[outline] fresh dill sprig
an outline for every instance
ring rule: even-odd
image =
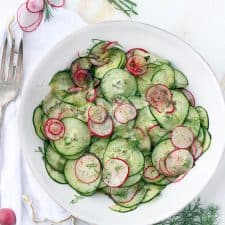
[[[211,205],[205,208],[200,201],[200,199],[197,199],[186,207],[179,213],[172,217],[160,223],[156,224],[157,225],[217,225],[218,223],[218,218],[219,210],[217,206]]]
[[[121,11],[126,14],[126,15],[130,17],[132,14],[137,15],[138,15],[137,10],[136,12],[137,5],[134,1],[130,0],[106,0],[111,4],[117,9]]]
[[[45,1],[44,10],[45,21],[49,21],[51,17],[53,17],[52,11],[53,7],[51,7],[51,5],[46,2]]]

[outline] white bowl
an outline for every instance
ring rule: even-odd
[[[55,201],[78,218],[93,224],[104,225],[147,225],[156,223],[169,217],[175,214],[193,200],[207,184],[209,180],[213,175],[221,158],[225,144],[225,140],[223,130],[225,126],[225,108],[222,93],[214,75],[206,61],[190,46],[173,35],[158,28],[152,26],[134,22],[122,21],[115,22],[107,22],[95,25],[91,25],[73,33],[56,45],[43,59],[37,66],[34,72],[26,83],[23,91],[20,112],[20,117],[19,122],[21,145],[24,154],[32,170],[34,175],[43,187]],[[38,146],[43,145],[34,132],[32,121],[32,114],[34,109],[49,91],[48,83],[55,72],[67,68],[75,57],[76,52],[81,52],[88,48],[92,43],[93,38],[108,40],[117,40],[127,49],[135,47],[142,47],[159,55],[170,60],[173,64],[187,75],[190,84],[189,88],[196,97],[196,103],[202,105],[208,110],[210,121],[210,131],[212,135],[212,141],[210,149],[200,158],[196,165],[185,178],[181,182],[169,185],[158,198],[149,203],[141,205],[135,210],[131,212],[122,214],[111,211],[108,207],[114,203],[105,195],[97,194],[91,197],[87,197],[79,201],[75,204],[70,204],[71,199],[73,198],[74,190],[66,185],[61,185],[54,182],[49,178],[46,172],[40,155],[35,152]]]

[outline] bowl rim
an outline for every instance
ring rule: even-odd
[[[75,34],[89,29],[91,27],[96,27],[102,24],[108,25],[121,23],[126,24],[132,25],[133,24],[140,25],[144,26],[148,28],[149,27],[164,33],[172,37],[178,41],[185,45],[199,57],[200,57],[202,61],[207,67],[213,76],[212,76],[218,88],[221,98],[222,107],[225,112],[225,104],[223,90],[215,73],[210,65],[206,60],[200,53],[199,51],[195,49],[192,45],[175,34],[157,26],[142,22],[138,21],[124,20],[114,20],[112,21],[105,21],[94,24],[88,24],[76,30],[74,30],[63,38],[56,42],[51,48],[47,50],[43,57],[40,58],[30,72],[32,74],[36,71],[41,63],[48,59],[54,49],[68,40]],[[161,218],[160,221],[156,221],[156,223],[163,221],[169,218],[183,210],[190,203],[200,194],[210,181],[217,170],[218,167],[221,162],[223,155],[225,151],[225,142],[224,140],[222,152],[221,150],[220,155],[218,162],[207,181],[194,196],[184,203],[182,207],[178,210],[165,217]],[[96,223],[90,222],[82,216],[77,216],[76,213],[72,213],[63,206],[61,204],[47,188],[45,188],[46,185],[38,180],[38,178],[35,178],[47,194],[61,207],[66,211],[76,218],[81,220],[87,223],[90,223],[94,225],[99,225]],[[32,79],[32,75],[25,80],[24,85],[21,96],[21,101],[19,107],[19,114],[18,125],[22,124],[22,102],[24,91],[30,82],[30,79]],[[21,151],[29,166],[31,170],[34,177],[36,177],[32,167],[27,159],[25,152],[20,144]],[[21,141],[21,135],[22,135],[19,131],[19,137]]]

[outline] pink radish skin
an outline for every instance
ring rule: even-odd
[[[203,151],[203,149],[200,142],[197,140],[195,140],[192,145],[191,147],[191,151],[194,158],[196,160],[202,155]]]
[[[177,183],[184,179],[187,174],[189,171],[187,171],[187,172],[181,175],[174,180],[173,183]]]
[[[17,15],[17,20],[20,27],[23,31],[27,32],[31,32],[35,30],[38,27],[42,20],[43,16],[43,12],[32,13],[27,10],[26,3],[24,3],[18,8]]]
[[[36,13],[42,11],[43,11],[44,7],[44,0],[28,0],[26,3],[26,7],[28,11],[32,13]]]
[[[185,149],[185,148],[189,148],[192,144],[194,140],[194,136],[192,132],[189,128],[182,126],[178,126],[174,128],[171,135],[171,139],[172,143],[175,147]]]
[[[88,102],[92,102],[95,101],[95,100],[97,96],[97,90],[95,89],[90,89],[92,90],[88,90],[86,99]]]
[[[131,48],[133,49],[129,49],[127,52],[127,58],[129,58],[133,56],[135,51],[136,50],[141,51],[145,53],[150,53],[148,51],[142,48]]]
[[[47,0],[48,4],[49,4],[53,7],[59,8],[64,6],[65,4],[65,0]]]
[[[158,166],[159,170],[161,173],[162,174],[169,177],[173,177],[174,175],[167,170],[165,163],[165,158],[164,158],[160,159],[160,161],[158,162]]]
[[[182,91],[186,97],[189,101],[192,106],[195,106],[195,99],[193,94],[188,90],[184,88]]]
[[[3,225],[16,225],[16,216],[13,210],[8,208],[1,208],[0,211],[0,224]]]
[[[106,109],[102,106],[91,106],[88,111],[88,115],[89,119],[93,121],[94,123],[101,124],[105,122],[107,117],[107,113]],[[97,114],[97,118],[96,119],[95,114]]]
[[[44,125],[44,129],[46,137],[50,140],[58,140],[62,138],[64,136],[65,130],[64,124],[59,120],[57,119],[51,118],[47,120]]]
[[[149,180],[152,181],[153,181],[160,177],[160,173],[156,170],[154,166],[147,166],[149,167],[145,168],[144,173],[144,177]],[[151,174],[152,170],[156,172],[156,173],[154,177],[148,176]],[[150,173],[150,174],[147,173],[151,172]]]
[[[86,184],[90,184],[94,182],[99,178],[100,174],[101,166],[99,160],[95,157],[93,155],[89,154],[89,155],[82,156],[81,158],[76,161],[75,166],[75,175],[79,181]],[[93,176],[88,177],[88,176],[86,173],[83,177],[82,171],[86,169],[87,169],[87,164],[92,164],[97,165],[94,167],[95,173]]]
[[[67,90],[71,93],[77,93],[83,90],[83,88],[82,87],[72,86],[74,87],[71,87]]]
[[[138,191],[138,185],[136,188],[136,191],[132,193],[126,201],[118,201],[121,203],[127,203],[131,201],[136,195]],[[110,188],[110,193],[112,193],[113,188]],[[113,197],[113,194],[111,195],[114,200],[116,201],[115,197]]]
[[[117,188],[115,187],[120,187],[124,184],[128,177],[130,172],[130,169],[126,161],[122,159],[118,158],[111,158],[113,159],[109,159],[105,164],[105,166],[103,172],[103,179],[106,184],[110,187]],[[114,163],[116,162],[118,166],[119,164],[122,170],[123,168],[123,171],[118,172],[116,169],[116,167],[114,168],[115,170],[111,171],[110,177],[107,177],[107,174],[108,174],[105,169],[105,167],[106,169],[108,164],[115,162]],[[110,169],[112,169],[111,166]],[[105,172],[106,174],[104,174]]]

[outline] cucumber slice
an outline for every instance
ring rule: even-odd
[[[125,54],[121,49],[117,48],[113,48],[108,50],[108,56],[110,59],[109,63],[105,64],[105,65],[98,67],[96,67],[94,75],[96,78],[101,79],[105,76],[106,73],[112,69],[119,68],[120,68],[124,67],[124,63],[126,58]]]
[[[107,100],[111,101],[113,99],[117,96],[120,95],[127,97],[135,95],[137,88],[137,86],[135,78],[130,74],[126,71],[121,69],[113,69],[107,72],[107,73],[102,80],[101,87],[103,94]]]
[[[101,180],[101,173],[95,182],[87,184],[80,181],[76,176],[74,170],[75,165],[77,161],[78,160],[68,160],[65,165],[64,172],[65,177],[69,185],[78,192],[82,194],[83,195],[87,196],[91,195],[95,192],[99,185]]]
[[[54,141],[54,145],[58,152],[63,155],[68,156],[80,153],[81,152],[86,148],[87,148],[90,142],[90,136],[89,131],[86,125],[86,124],[79,120],[72,118],[65,118],[61,121],[64,123],[65,129],[64,137],[62,139]]]
[[[142,201],[140,202],[142,203],[146,203],[150,201],[161,193],[162,187],[161,187],[157,185],[150,184],[146,184],[144,187],[146,190],[147,188],[147,191]]]
[[[52,148],[50,144],[45,147],[45,156],[46,160],[48,163],[53,169],[58,171],[62,173],[64,170],[64,168],[66,160],[63,156],[59,154]]]
[[[49,94],[49,95],[45,97],[45,98],[42,102],[42,108],[45,113],[46,114],[48,115],[49,114],[49,110],[54,106],[55,106],[55,105],[60,103],[60,101],[55,95]]]
[[[67,182],[65,178],[64,174],[54,169],[46,162],[45,163],[45,167],[48,174],[55,182],[62,184],[66,184]]]
[[[160,170],[159,166],[159,162],[162,158],[162,161],[168,154],[168,153],[172,152],[175,148],[172,143],[170,139],[160,142],[158,145],[157,144],[153,150],[152,155],[152,162],[155,167],[159,170]]]
[[[70,73],[69,71],[62,71],[57,73],[53,76],[53,77],[49,84],[50,88],[51,86],[52,93],[57,93],[55,92],[61,91],[63,90],[68,91],[69,88],[73,86],[74,86],[74,84],[71,78]]]
[[[36,107],[33,113],[33,124],[35,131],[35,132],[40,139],[45,140],[46,140],[46,138],[43,131],[44,130],[43,127],[43,121],[42,119],[44,115],[44,112],[41,106],[37,106],[39,107]]]
[[[97,97],[95,101],[97,103],[95,104],[103,107],[108,111],[108,113],[112,115],[112,107],[108,101],[103,98],[101,98]]]
[[[170,66],[166,64],[162,64],[159,68],[158,72],[155,73],[152,78],[152,84],[163,84],[169,87],[172,87],[174,84],[175,80],[175,76],[174,71]]]
[[[164,178],[160,181],[156,183],[156,185],[163,186],[165,186],[171,183],[173,181],[171,181],[166,177]],[[172,180],[172,177],[169,178]],[[175,178],[174,177],[174,179],[175,179]]]
[[[138,127],[144,130],[145,131],[146,131],[152,126],[157,125],[157,122],[155,118],[152,114],[148,106],[144,108],[140,110],[139,109],[138,115],[136,121],[136,127]]]
[[[203,144],[205,136],[203,128],[201,127],[199,131],[199,133],[197,137],[197,140],[202,144]]]
[[[84,56],[86,57],[80,57],[74,60],[71,65],[70,69],[71,73],[72,74],[79,69],[81,69],[90,70],[92,65],[90,62],[90,60],[88,56]]]
[[[126,161],[128,163],[130,170],[130,176],[136,174],[142,170],[144,165],[144,157],[142,153],[138,150],[134,150],[136,149],[125,139],[116,139],[112,141],[111,141],[108,146],[105,152],[103,161],[104,163],[102,164],[104,164],[110,159],[115,158],[119,158]]]
[[[166,64],[168,64],[169,66],[170,62],[166,59],[162,58],[152,53],[149,53],[150,58],[149,59],[150,62],[157,65]]]
[[[153,126],[149,128],[148,133],[149,135],[153,146],[157,145],[162,138],[163,137],[165,136],[167,132],[166,131],[163,127],[162,129],[159,125],[153,125]]]
[[[65,159],[72,159],[70,160],[74,159],[72,160],[78,159],[85,154],[86,151],[82,151],[82,152],[74,155],[68,156],[64,156]]]
[[[211,142],[211,135],[208,130],[204,128],[204,135],[205,137],[203,145],[203,152],[204,152],[209,149]]]
[[[180,71],[176,69],[174,69],[175,75],[175,79],[174,88],[184,88],[188,86],[188,80],[186,76]]]
[[[166,131],[170,131],[174,129],[176,126],[181,125],[184,121],[188,113],[189,105],[189,103],[185,96],[180,92],[174,90],[170,92],[172,92],[174,105],[175,105],[175,109],[173,113],[169,114],[165,112],[159,113],[155,108],[151,107],[150,108],[153,115],[159,123]]]
[[[109,139],[101,139],[97,141],[92,144],[89,151],[91,153],[98,157],[102,162],[104,155],[104,154],[108,145],[109,141]]]
[[[133,205],[135,206],[128,208],[129,207],[124,207],[116,204],[109,207],[111,210],[112,210],[116,212],[125,213],[133,210],[137,208],[138,205]]]
[[[132,97],[128,97],[128,100],[134,105],[136,109],[141,109],[149,105],[147,101],[143,98],[138,96],[130,96]]]
[[[208,129],[209,125],[209,119],[208,114],[206,110],[206,109],[201,106],[198,106],[195,108],[199,114],[200,120],[201,125],[205,128]]]
[[[85,104],[87,104],[86,96],[86,92],[84,91],[82,91],[75,93],[70,94],[70,93],[63,91],[59,92],[56,93],[56,94],[59,99],[63,102],[65,103],[72,104],[78,107],[85,106]]]
[[[143,168],[140,172],[134,175],[128,177],[128,178],[125,182],[122,187],[126,187],[131,186],[139,182],[141,179],[143,175]]]
[[[200,127],[200,120],[199,115],[197,111],[194,107],[190,106],[189,109],[188,114],[184,122],[183,126],[185,126],[189,128],[192,132],[195,138],[196,137],[197,137],[199,133]]]

